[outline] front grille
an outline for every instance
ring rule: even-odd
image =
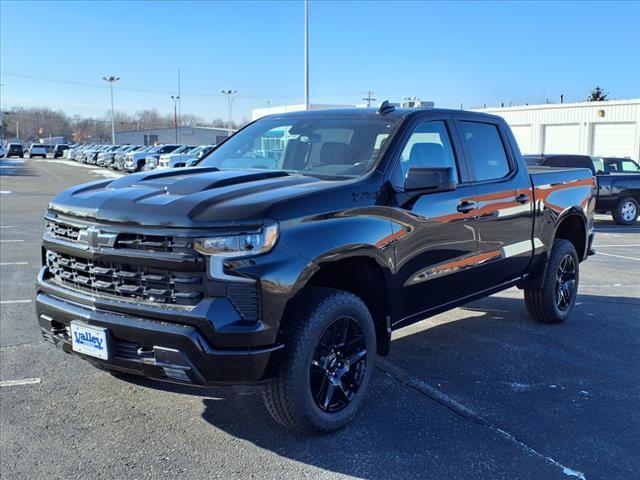
[[[205,268],[205,258],[196,256],[193,238],[127,232],[119,233],[109,248],[108,259],[92,260],[69,253],[67,248],[64,253],[58,252],[54,241],[47,249],[44,260],[53,281],[69,288],[99,296],[136,302],[141,301],[168,306],[194,306],[205,297],[228,298],[245,321],[257,321],[260,317],[260,284],[207,279]],[[189,258],[192,271],[172,270],[160,264],[157,268],[141,264],[140,258],[132,264],[129,256],[118,256],[118,250],[129,255],[142,250],[148,255],[153,252],[182,259]],[[49,237],[71,243],[76,243],[83,251],[87,245],[79,241],[83,227],[60,222],[47,217],[46,230]]]
[[[132,300],[140,300],[162,304],[185,305],[195,305],[203,298],[205,289],[204,272],[180,272],[139,265],[91,260],[47,250],[46,257],[46,263],[50,272],[58,283],[94,294],[106,295],[111,297]]]
[[[155,251],[177,253],[193,253],[193,239],[167,236],[128,234],[120,234],[116,242],[116,248],[123,248],[141,250]]]
[[[80,231],[80,227],[57,223],[51,221],[47,221],[46,226],[46,231],[51,237],[68,241],[77,241]]]

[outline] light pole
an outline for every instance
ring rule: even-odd
[[[178,142],[178,128],[177,111],[177,107],[180,97],[179,95],[175,96],[172,95],[171,98],[173,100],[174,104],[174,121],[175,133],[175,137],[176,145]]]
[[[115,121],[114,112],[113,89],[113,84],[121,78],[114,76],[110,76],[108,77],[103,77],[103,80],[107,81],[110,85],[111,105],[111,119],[112,141],[113,146],[116,144],[115,137]]]
[[[308,0],[305,0],[304,3],[304,90],[305,110],[309,110],[310,106],[309,93],[309,43],[308,36],[309,32],[308,15]]]
[[[228,89],[219,91],[226,96],[228,101],[228,136],[232,136],[232,106],[234,95],[237,94],[237,90]]]

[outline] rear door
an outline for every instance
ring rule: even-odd
[[[473,293],[472,268],[476,262],[477,244],[477,230],[473,202],[476,193],[475,189],[469,182],[467,170],[457,146],[450,116],[442,113],[432,112],[414,120],[396,151],[391,179],[395,193],[395,200],[391,206],[390,215],[394,231],[396,270],[396,320],[420,320],[420,314]],[[412,198],[404,190],[404,179],[410,167],[452,167],[456,173],[457,181],[456,190],[426,194]]]
[[[456,126],[469,170],[469,177],[476,191],[478,230],[478,263],[475,273],[476,290],[481,291],[507,282],[523,274],[533,254],[533,197],[530,177],[521,158],[517,158],[514,153],[515,141],[502,121],[472,116],[462,116],[456,116]]]

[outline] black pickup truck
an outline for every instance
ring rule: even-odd
[[[378,356],[390,352],[391,331],[515,285],[522,288],[530,315],[542,323],[557,323],[567,319],[576,301],[580,265],[592,251],[595,186],[590,170],[535,168],[528,172],[509,127],[500,117],[462,111],[394,109],[385,102],[379,109],[312,111],[265,117],[240,130],[193,167],[145,173],[81,185],[62,192],[50,202],[42,248],[43,265],[37,281],[37,316],[45,339],[105,369],[193,385],[263,383],[266,407],[282,425],[304,432],[336,430],[351,420],[361,405]]]
[[[637,163],[630,159],[610,157],[592,157],[585,155],[557,154],[542,154],[538,155],[524,155],[526,165],[533,166],[588,168],[597,179],[598,190],[595,209],[597,213],[611,213],[615,222],[620,225],[635,225],[640,212],[640,168]]]

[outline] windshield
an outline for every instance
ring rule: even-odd
[[[381,118],[365,118],[341,116],[305,116],[278,118],[266,118],[248,126],[230,138],[200,162],[199,166],[211,166],[223,169],[262,169],[279,170],[316,176],[349,177],[361,175],[372,169],[377,162],[379,154],[397,123],[397,119]]]

